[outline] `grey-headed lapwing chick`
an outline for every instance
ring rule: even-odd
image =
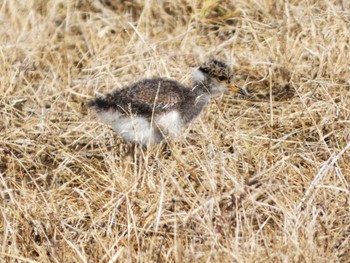
[[[182,129],[195,119],[209,102],[211,97],[220,95],[226,91],[230,90],[240,93],[245,93],[242,89],[232,84],[233,73],[229,67],[224,63],[218,60],[213,59],[203,64],[193,72],[192,82],[192,87],[187,87],[176,81],[164,78],[155,78],[142,80],[121,89],[117,89],[109,93],[102,97],[98,97],[87,104],[94,109],[101,121],[111,126],[115,132],[127,141],[144,146],[150,143],[155,144],[159,143],[166,137],[175,137],[179,135]]]

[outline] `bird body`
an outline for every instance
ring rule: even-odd
[[[102,97],[98,97],[88,103],[88,105],[94,108],[101,121],[111,126],[114,131],[126,140],[135,143],[145,146],[150,143],[155,144],[159,143],[166,137],[176,137],[180,135],[182,129],[197,117],[210,100],[211,97],[222,94],[230,83],[232,78],[232,73],[228,66],[222,62],[216,60],[212,60],[197,69],[193,74],[193,85],[191,88],[183,85],[176,81],[164,78],[156,78],[143,80],[121,89],[117,89]]]

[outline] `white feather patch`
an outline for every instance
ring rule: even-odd
[[[183,124],[180,115],[181,114],[177,111],[175,110],[161,115],[156,118],[156,123],[166,135],[170,135],[171,137],[175,137],[179,136],[183,127]]]
[[[110,111],[104,111],[96,112],[101,121],[111,126],[114,131],[119,135],[126,140],[131,142],[135,142],[139,143],[143,145],[147,145],[149,143],[159,143],[162,139],[161,135],[157,129],[151,126],[150,122],[146,119],[142,117],[125,117],[117,111],[113,111],[109,110]]]
[[[107,110],[109,111],[100,111],[96,112],[98,117],[99,117],[101,121],[105,123],[110,125],[114,122],[121,118],[121,114],[117,111]]]
[[[203,72],[198,69],[194,70],[192,74],[192,78],[193,82],[204,82],[206,79],[206,77]]]
[[[142,117],[135,117],[131,118],[122,118],[117,121],[113,122],[112,125],[113,130],[121,136],[128,141],[134,141],[144,145],[146,145],[150,142],[151,143],[159,143],[162,139],[160,135],[156,129],[150,125],[149,121]]]

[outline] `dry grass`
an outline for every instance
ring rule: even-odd
[[[313,1],[279,0],[216,1],[212,0],[134,1],[2,0],[0,6],[0,213],[0,259],[9,262],[229,262],[350,262],[350,256],[350,187],[350,91],[349,82],[350,4],[344,0]],[[105,92],[148,76],[167,76],[189,84],[191,63],[203,60],[213,55],[228,62],[236,69],[236,82],[251,92],[248,98],[225,97],[212,102],[199,120],[186,131],[181,139],[170,144],[172,153],[167,155],[156,145],[135,162],[123,156],[126,146],[109,128],[97,122],[83,104],[97,92]],[[188,53],[195,61],[188,61]]]

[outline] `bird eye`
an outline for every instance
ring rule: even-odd
[[[221,81],[227,80],[226,79],[226,77],[222,76],[220,76],[217,78]]]

